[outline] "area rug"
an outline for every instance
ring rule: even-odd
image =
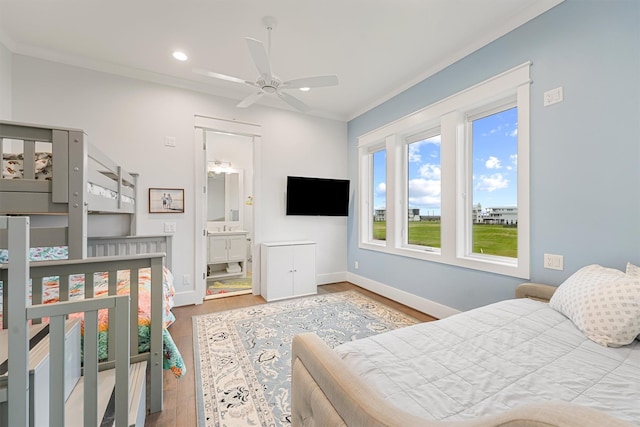
[[[246,278],[241,278],[221,280],[209,281],[207,282],[206,295],[209,296],[215,295],[252,289],[252,280],[251,276]]]
[[[304,332],[315,332],[332,348],[347,341],[362,338],[417,323],[416,319],[390,308],[355,291],[348,291],[287,300],[193,317],[195,373],[197,385],[198,427],[269,426],[290,426],[291,343],[294,335]]]

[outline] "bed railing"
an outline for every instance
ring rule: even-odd
[[[86,257],[87,214],[91,212],[131,214],[130,234],[135,235],[137,226],[135,202],[137,198],[137,174],[128,172],[88,142],[87,136],[82,130],[39,125],[0,121],[0,160],[4,152],[23,155],[23,175],[21,179],[0,179],[0,194],[4,200],[0,214],[68,214],[67,240],[71,259],[80,259]],[[51,180],[36,179],[36,144],[45,142],[50,145],[52,165]]]
[[[104,303],[109,311],[108,322],[108,351],[107,360],[100,363],[99,370],[110,369],[123,363],[123,356],[126,363],[147,360],[150,372],[150,412],[162,411],[163,391],[162,350],[163,306],[163,253],[128,256],[116,256],[74,260],[39,262],[28,262],[29,248],[29,219],[25,217],[1,218],[0,229],[8,227],[9,264],[0,268],[0,279],[3,283],[5,307],[3,319],[5,326],[10,325],[9,331],[19,337],[19,343],[16,347],[20,355],[24,346],[22,339],[28,335],[28,318],[36,323],[49,316],[50,329],[53,325],[51,316],[65,316],[69,313],[81,311],[92,312],[103,308]],[[151,268],[151,308],[149,352],[138,352],[138,280],[130,280],[130,295],[117,297],[117,271],[129,270],[132,278],[138,277],[138,271],[143,268]],[[42,277],[59,276],[59,303],[42,305]],[[85,338],[90,336],[90,353],[85,346],[85,361],[98,359],[92,340],[97,339],[97,317],[85,314]],[[69,277],[76,274],[84,275],[85,300],[69,302]],[[94,298],[93,280],[95,272],[108,272],[108,297]],[[13,363],[9,357],[9,371],[14,372],[23,372],[27,358],[16,357],[12,346]],[[27,300],[29,277],[32,282],[32,307],[21,308]],[[14,387],[10,386],[19,397],[14,396],[10,406],[18,399],[24,400],[21,385]],[[57,339],[60,329],[59,324],[52,335],[51,340]],[[126,332],[122,332],[121,318],[126,318]],[[58,385],[59,377],[52,377],[51,384]],[[123,310],[121,300],[131,301]],[[55,411],[54,416],[59,417],[59,413]],[[14,410],[22,413],[22,408]],[[64,325],[62,331],[64,341]]]
[[[129,311],[129,296],[113,296],[104,298],[47,305],[33,305],[27,308],[29,259],[29,218],[10,218],[2,217],[0,221],[0,228],[8,229],[10,246],[12,256],[9,262],[8,276],[11,283],[22,284],[22,293],[16,285],[8,298],[12,308],[9,315],[12,326],[8,334],[8,369],[10,373],[7,379],[8,415],[8,425],[23,426],[29,425],[29,345],[28,320],[46,316],[50,316],[49,331],[50,350],[49,401],[49,425],[65,425],[65,340],[65,323],[67,315],[83,311],[85,324],[84,357],[84,425],[98,425],[97,387],[98,365],[97,349],[98,309],[113,309],[117,318],[114,326],[118,334],[124,336],[128,335]],[[115,400],[115,416],[116,426],[128,426],[129,383],[129,339],[117,342]]]

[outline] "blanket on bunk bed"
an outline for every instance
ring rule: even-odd
[[[24,179],[24,155],[21,153],[3,153],[2,158],[2,179]],[[52,153],[46,152],[35,152],[34,177],[37,180],[52,180]],[[87,193],[116,200],[120,196],[125,203],[133,203],[133,199],[125,195],[119,195],[117,191],[105,188],[91,182],[87,182]]]
[[[3,153],[2,164],[2,179],[19,179],[23,178],[24,170],[23,162],[24,162],[22,153],[15,154],[9,153]],[[35,153],[35,179],[47,180],[51,180],[52,172],[52,158],[51,153],[43,152]]]
[[[174,305],[173,297],[175,292],[173,283],[173,276],[168,268],[163,267],[163,367],[167,370],[171,370],[175,377],[180,378],[186,373],[184,361],[170,333],[167,328],[174,322],[175,318],[171,310]],[[139,269],[139,276],[138,343],[140,352],[146,352],[149,348],[150,326],[151,279],[150,268]],[[31,248],[30,253],[30,260],[35,261],[67,259],[67,247],[52,247],[50,248]],[[99,329],[99,356],[101,360],[107,357],[108,315],[107,310],[101,310],[98,315]],[[48,277],[43,279],[43,304],[58,302],[58,277]],[[84,298],[84,275],[71,275],[69,279],[69,300],[75,300]],[[94,273],[94,295],[97,297],[108,294],[108,277],[106,273]],[[122,296],[130,293],[130,271],[118,271],[117,278],[117,293]],[[3,300],[2,296],[3,290],[0,281],[0,330],[2,326]],[[7,250],[0,250],[0,263],[7,263]],[[31,288],[28,295],[31,296]]]

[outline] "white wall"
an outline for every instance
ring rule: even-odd
[[[195,242],[195,210],[202,208],[194,206],[195,174],[203,172],[195,165],[194,114],[261,125],[262,143],[261,185],[262,193],[255,203],[260,203],[262,236],[264,241],[306,239],[317,241],[319,282],[324,283],[329,279],[343,280],[346,275],[346,218],[319,219],[286,217],[283,212],[286,175],[301,175],[343,178],[347,177],[347,128],[344,122],[317,118],[293,112],[257,106],[242,110],[235,108],[236,101],[60,64],[20,55],[13,55],[12,118],[18,121],[76,127],[86,131],[90,141],[129,170],[140,173],[141,202],[138,206],[140,234],[163,234],[164,222],[176,222],[173,270],[176,278],[177,304],[197,302],[193,296],[194,261],[199,254],[201,244]],[[185,188],[185,214],[148,214],[148,187]],[[177,147],[164,147],[165,136],[176,137]],[[185,276],[190,276],[190,283],[184,283]]]
[[[11,119],[12,109],[12,53],[0,42],[0,119],[9,120]]]

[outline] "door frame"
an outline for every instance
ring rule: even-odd
[[[194,266],[195,276],[194,281],[197,304],[203,303],[206,292],[207,243],[207,219],[206,205],[207,183],[206,131],[211,131],[246,136],[252,138],[252,154],[253,214],[253,235],[251,241],[252,267],[252,293],[260,296],[260,276],[259,272],[261,231],[260,226],[260,201],[262,176],[261,163],[261,125],[246,123],[201,115],[195,115],[195,140],[196,144],[194,165],[195,190],[194,205],[195,218],[194,225]]]

